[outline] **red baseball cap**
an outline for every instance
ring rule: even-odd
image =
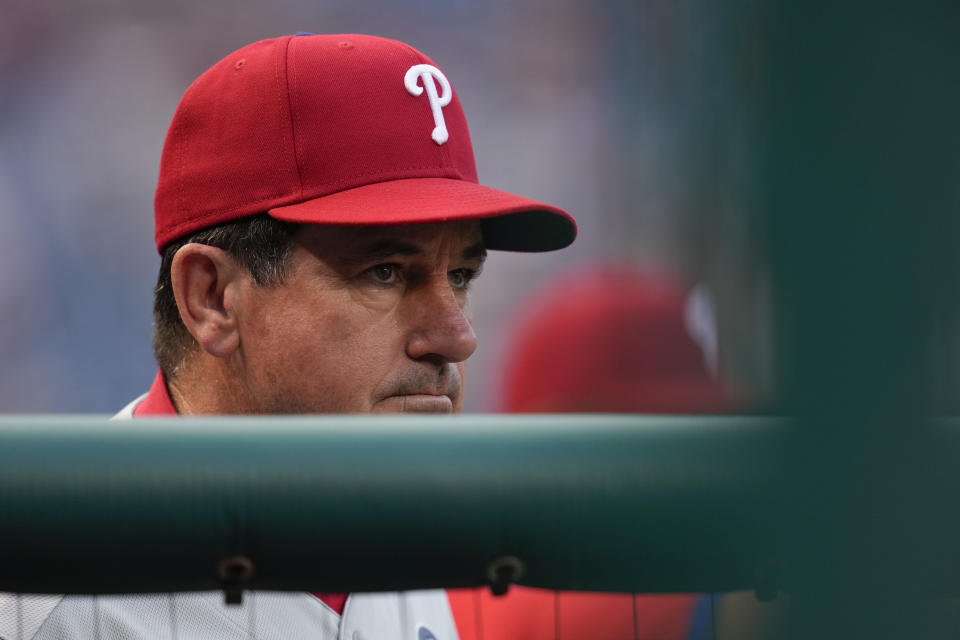
[[[709,370],[703,348],[693,339],[685,320],[687,287],[668,274],[613,263],[578,266],[556,277],[552,285],[528,302],[513,329],[502,379],[503,408],[509,412],[564,412],[727,413],[741,407],[739,399]]]
[[[232,53],[205,72],[186,91],[175,114],[164,145],[155,204],[155,235],[158,251],[172,241],[206,227],[264,212],[279,220],[309,224],[372,225],[408,224],[481,219],[488,248],[521,251],[546,251],[568,246],[577,235],[574,218],[559,208],[479,185],[467,124],[457,96],[445,74],[426,56],[402,42],[364,35],[296,35],[255,42]]]

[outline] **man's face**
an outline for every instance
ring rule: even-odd
[[[468,303],[468,286],[479,272],[485,256],[479,222],[454,222],[423,225],[368,227],[307,226],[297,238],[284,283],[274,287],[241,286],[238,290],[240,347],[234,364],[247,397],[238,400],[251,411],[267,413],[454,412],[461,410],[464,363],[477,346]]]

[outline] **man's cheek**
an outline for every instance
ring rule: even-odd
[[[465,393],[465,387],[466,381],[465,377],[466,367],[466,362],[460,362],[455,364],[460,380],[460,391],[456,398],[453,399],[453,409],[454,413],[460,413],[462,410],[463,401]]]

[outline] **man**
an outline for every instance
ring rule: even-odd
[[[454,413],[462,407],[464,362],[476,348],[468,300],[469,283],[479,274],[488,249],[543,251],[568,246],[577,232],[571,216],[556,208],[478,185],[466,120],[449,79],[429,58],[403,43],[368,36],[300,34],[253,43],[224,58],[190,86],[176,111],[164,147],[155,202],[156,244],[163,260],[156,290],[154,347],[160,370],[148,394],[131,403],[117,417],[171,414],[406,412]],[[36,598],[17,602],[18,616],[0,615],[25,638],[204,638],[239,637],[304,639],[455,638],[456,632],[444,592],[401,594],[254,594],[240,607],[224,608],[219,593],[95,598]],[[0,637],[16,637],[9,629],[0,629]]]

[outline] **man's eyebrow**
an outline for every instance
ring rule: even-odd
[[[487,255],[487,251],[483,242],[481,241],[466,248],[462,253],[462,258],[467,260],[474,259],[478,260],[482,264],[486,259]]]
[[[413,243],[401,240],[387,239],[381,239],[354,248],[341,257],[340,262],[351,264],[363,264],[388,258],[392,256],[411,256],[423,254],[423,248]]]
[[[424,254],[423,248],[415,243],[401,240],[389,239],[379,239],[368,244],[359,246],[348,252],[338,261],[351,265],[359,265],[386,259],[392,256],[415,256]],[[469,260],[478,260],[481,264],[486,260],[487,252],[484,243],[480,241],[464,249],[461,254],[462,259]]]

